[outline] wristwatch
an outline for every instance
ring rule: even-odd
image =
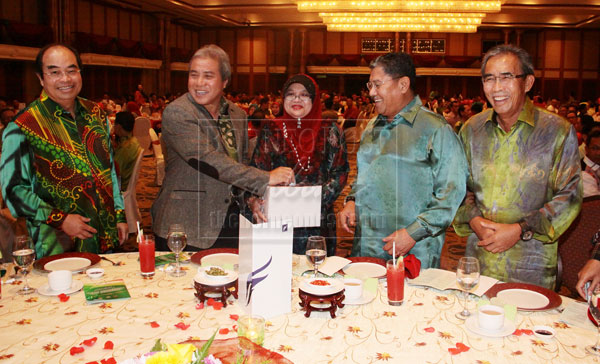
[[[521,228],[521,234],[520,239],[524,241],[528,241],[532,239],[533,235],[533,232],[531,228],[524,219],[518,223]]]
[[[346,195],[344,202],[344,206],[350,201],[355,202],[355,196],[352,196],[348,195],[347,197]]]

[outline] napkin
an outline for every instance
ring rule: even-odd
[[[333,276],[337,272],[347,265],[353,261],[342,257],[336,256],[331,256],[326,258],[324,263],[317,270],[329,276]]]
[[[413,254],[408,254],[410,255],[405,256],[403,260],[405,269],[405,276],[410,279],[413,279],[418,277],[420,273],[421,263],[419,259]]]

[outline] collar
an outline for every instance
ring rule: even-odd
[[[596,171],[600,169],[600,165],[596,163],[591,160],[586,156],[583,158],[583,162],[584,162],[586,166],[588,166],[591,170]]]
[[[193,98],[189,92],[187,95],[189,101],[198,108],[202,114],[209,119],[215,120],[219,119],[222,115],[228,115],[229,111],[229,104],[223,95],[222,97],[221,97],[219,105],[219,114],[217,118],[218,119],[214,119],[210,113],[205,107],[204,105],[201,105],[196,102]]]
[[[62,111],[62,115],[70,115],[74,120],[76,115],[72,115],[59,104],[50,98],[44,90],[42,90],[41,94],[39,99],[45,106],[48,110],[56,110],[57,108]],[[80,99],[78,95],[75,100],[75,114],[79,114],[81,110]]]
[[[410,124],[413,125],[415,120],[422,103],[419,96],[415,95],[413,99],[393,118],[392,122],[387,123],[385,117],[380,115],[381,119],[382,120],[376,124],[381,125],[381,121],[386,123],[385,125],[389,128],[396,126],[400,121],[404,120]]]
[[[525,103],[518,117],[517,122],[523,122],[533,127],[535,126],[534,110],[535,110],[533,103],[529,97],[526,97]],[[487,117],[486,122],[492,122],[498,124],[496,120],[498,114],[494,111],[488,115],[488,119]]]

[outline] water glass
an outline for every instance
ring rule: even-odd
[[[321,236],[310,236],[307,243],[306,250],[306,256],[309,262],[313,265],[314,269],[314,276],[317,277],[318,271],[318,266],[325,261],[326,253],[326,239]]]
[[[187,243],[187,236],[185,232],[184,228],[182,224],[172,224],[169,228],[167,242],[169,249],[175,253],[176,261],[176,269],[169,274],[175,277],[180,277],[186,275],[186,272],[181,269],[180,264],[180,254],[184,249]]]
[[[20,267],[23,273],[24,285],[21,289],[17,291],[17,294],[23,295],[27,295],[35,292],[37,290],[28,285],[27,275],[35,259],[35,248],[30,237],[26,236],[16,236],[12,254],[13,256],[13,260],[16,265]]]
[[[463,311],[456,314],[456,317],[465,321],[471,314],[467,308],[467,298],[470,291],[478,285],[480,276],[480,271],[478,259],[474,257],[463,257],[459,259],[456,275],[458,286],[463,290],[464,300]]]

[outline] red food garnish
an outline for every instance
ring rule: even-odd
[[[314,280],[310,282],[310,284],[320,286],[327,286],[331,285],[328,281],[322,280]]]

